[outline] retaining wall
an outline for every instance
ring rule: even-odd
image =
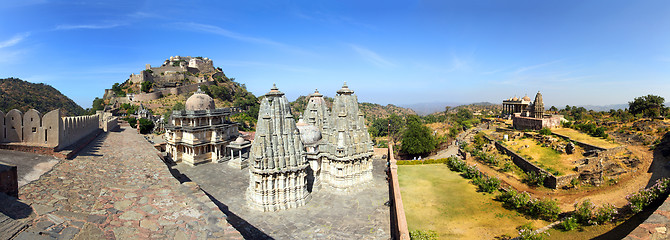
[[[582,142],[571,139],[570,137],[555,133],[551,133],[556,136],[564,139],[570,141],[574,142],[575,144],[583,148],[584,150],[589,151],[593,150],[604,151],[608,149],[596,146]]]
[[[391,206],[391,233],[392,239],[410,240],[408,227],[405,215],[404,208],[400,191],[399,186],[396,161],[393,154],[393,144],[389,143],[388,153],[389,159],[389,167],[387,170],[389,185],[389,190]]]

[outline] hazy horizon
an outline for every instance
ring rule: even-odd
[[[15,77],[32,82],[49,84],[85,108],[115,82],[124,82],[131,73],[139,73],[145,65],[160,66],[165,59],[175,55],[208,57],[229,76],[244,84],[255,96],[267,93],[274,82],[292,100],[317,88],[326,96],[332,96],[345,80],[362,102],[401,105],[431,102],[500,102],[508,97],[529,95],[532,99],[538,91],[542,92],[546,106],[624,104],[640,96],[652,94],[670,99],[670,53],[670,2],[587,1],[530,1],[401,1],[372,1],[302,2],[280,3],[271,1],[251,2],[161,1],[65,2],[46,0],[29,0],[4,4],[0,9],[0,20],[8,24],[0,28],[0,77]]]

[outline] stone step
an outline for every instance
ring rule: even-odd
[[[10,239],[16,235],[25,228],[28,226],[19,221],[13,219],[9,217],[2,213],[0,213],[0,240],[6,240]]]

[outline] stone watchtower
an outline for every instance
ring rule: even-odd
[[[251,149],[249,166],[250,180],[246,195],[249,206],[262,211],[276,211],[284,209],[294,208],[304,205],[311,197],[306,187],[307,179],[307,169],[309,165],[306,159],[299,133],[291,111],[289,101],[274,85],[270,92],[261,100],[256,133]]]
[[[342,88],[338,91],[335,97],[329,122],[329,128],[324,130],[326,133],[323,141],[326,141],[325,150],[328,156],[322,160],[322,181],[324,184],[339,190],[348,190],[352,187],[372,180],[372,162],[371,158],[373,153],[372,143],[366,127],[363,114],[359,111],[357,98],[353,90],[349,89],[345,82]]]
[[[542,95],[538,90],[538,93],[537,93],[533,103],[532,115],[531,117],[538,118],[543,118],[544,112],[545,111],[544,106]]]

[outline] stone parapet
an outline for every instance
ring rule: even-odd
[[[18,181],[17,166],[1,163],[0,164],[0,192],[4,193],[10,196],[17,197],[18,199]]]

